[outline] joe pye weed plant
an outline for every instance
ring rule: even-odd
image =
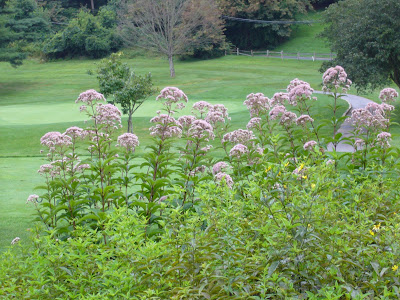
[[[89,118],[88,128],[71,127],[63,133],[49,132],[41,138],[49,162],[39,168],[45,182],[40,193],[29,195],[28,200],[37,210],[39,225],[32,235],[32,244],[15,240],[10,250],[3,255],[0,266],[1,295],[5,297],[52,298],[60,297],[157,299],[385,299],[400,297],[398,270],[400,249],[398,239],[400,202],[397,184],[399,178],[398,151],[390,146],[390,132],[395,100],[399,95],[392,89],[384,89],[380,96],[382,104],[374,103],[361,110],[354,110],[351,121],[354,125],[353,137],[347,141],[354,146],[354,152],[341,154],[335,150],[342,138],[337,132],[340,124],[347,118],[336,116],[341,94],[349,89],[351,83],[342,67],[336,65],[323,75],[324,90],[332,92],[332,103],[326,104],[332,111],[332,120],[320,123],[311,115],[313,103],[317,101],[309,84],[299,79],[291,81],[285,93],[275,93],[271,99],[261,93],[249,94],[244,102],[251,116],[246,129],[230,130],[228,110],[222,105],[200,101],[193,104],[193,115],[176,116],[190,102],[184,92],[175,87],[165,87],[156,99],[163,102],[163,108],[150,121],[149,130],[153,141],[139,158],[134,152],[141,143],[133,132],[116,136],[115,131],[120,125],[121,112],[94,90],[83,92],[78,99]],[[334,150],[326,151],[330,142]]]

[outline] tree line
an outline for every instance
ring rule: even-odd
[[[276,46],[290,36],[291,25],[262,25],[223,20],[224,16],[264,20],[294,20],[297,13],[305,12],[318,2],[328,2],[312,0],[296,0],[284,3],[286,1],[246,0],[237,1],[229,0],[168,0],[164,1],[156,0],[145,1],[141,0],[60,0],[0,0],[0,61],[8,61],[15,66],[21,64],[26,55],[42,55],[48,58],[59,58],[81,56],[96,58],[104,57],[118,50],[125,44],[143,45],[143,35],[147,38],[146,49],[158,43],[157,50],[171,58],[171,53],[192,56],[198,58],[208,58],[222,55],[229,43],[240,48],[246,48],[250,46],[254,49]],[[152,39],[148,36],[150,29],[159,33],[165,30],[165,34],[179,41],[172,45],[160,40],[160,35]],[[156,17],[158,24],[150,24],[150,19]],[[168,19],[173,21],[167,25],[162,23]]]
[[[48,59],[82,56],[92,58],[103,58],[127,45],[138,46],[160,53],[168,58],[171,78],[175,76],[173,57],[211,58],[223,55],[227,48],[234,46],[244,49],[273,48],[289,38],[293,25],[289,23],[267,23],[247,22],[257,20],[272,21],[294,21],[296,16],[315,8],[327,8],[324,14],[325,28],[323,35],[330,44],[332,50],[338,54],[332,63],[325,63],[321,70],[331,64],[336,64],[345,66],[358,89],[372,89],[393,82],[400,87],[400,65],[399,61],[400,25],[398,20],[399,4],[398,0],[305,0],[278,1],[270,0],[60,0],[0,0],[0,61],[7,61],[15,66],[20,65],[27,55],[43,56]]]

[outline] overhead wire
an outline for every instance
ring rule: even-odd
[[[309,20],[301,21],[282,20],[274,21],[263,20],[249,19],[241,18],[225,16],[222,16],[223,19],[234,21],[244,22],[251,23],[270,24],[309,24],[318,23],[321,21],[307,21]]]

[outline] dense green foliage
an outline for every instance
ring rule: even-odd
[[[41,42],[46,38],[46,36],[50,31],[50,26],[49,19],[43,10],[38,7],[35,0],[9,0],[3,9],[0,8],[0,61],[7,61],[16,66],[22,64],[22,60],[30,53],[41,46]]]
[[[296,14],[305,12],[309,6],[309,1],[302,0],[288,1],[253,0],[247,1],[239,0],[241,1],[220,0],[220,6],[225,16],[249,19],[272,21],[285,20],[285,21],[294,20]],[[291,25],[287,24],[265,24],[242,22],[228,19],[226,22],[226,29],[225,34],[230,42],[235,46],[244,49],[271,49],[289,37],[291,32]]]
[[[328,24],[323,35],[328,39],[331,44],[332,51],[337,52],[337,57],[331,64],[339,64],[345,67],[353,81],[357,84],[357,88],[364,89],[380,87],[386,84],[393,82],[400,87],[400,38],[399,34],[400,28],[400,21],[398,17],[400,13],[400,2],[396,0],[367,0],[353,1],[342,1],[336,4],[330,6],[325,15],[325,19]]]
[[[93,16],[90,12],[83,10],[80,11],[76,18],[71,21],[66,28],[59,32],[47,42],[44,48],[44,53],[51,58],[57,58],[81,56],[85,56],[95,58],[103,57],[115,51],[119,50],[122,46],[122,40],[116,34],[115,29],[116,25],[115,18],[115,14],[112,10],[102,9],[97,16]]]

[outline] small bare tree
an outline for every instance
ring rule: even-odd
[[[171,77],[175,77],[175,72],[173,58],[175,54],[184,54],[196,47],[212,44],[215,40],[220,39],[223,35],[223,24],[220,11],[215,0],[122,0],[118,14],[120,27],[120,32],[125,41],[130,44],[154,50],[167,56],[169,63]]]

